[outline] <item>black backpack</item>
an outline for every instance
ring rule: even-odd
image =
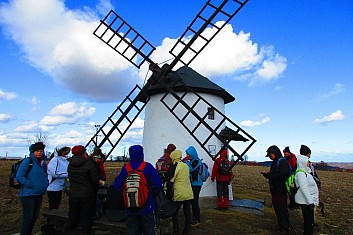
[[[11,171],[9,179],[9,186],[15,189],[20,189],[22,186],[22,184],[18,182],[17,183],[16,175],[19,168],[21,164],[25,159],[26,158],[22,159],[13,164],[11,168]],[[29,173],[33,166],[33,162],[32,158],[29,158],[30,160],[29,166],[26,171],[25,176],[26,177],[27,177]]]
[[[222,174],[227,175],[230,171],[230,165],[228,161],[222,160],[220,164],[219,165],[219,170],[220,174]]]
[[[125,208],[123,195],[122,191],[118,192],[116,192],[114,188],[114,184],[113,184],[108,187],[107,193],[106,200],[104,203],[104,209],[105,213],[107,216],[108,220],[112,221],[116,221],[120,222],[125,221],[126,217],[125,216]]]
[[[156,207],[155,209],[156,217],[159,219],[166,219],[173,216],[176,213],[177,209],[174,203],[169,199],[167,197],[162,188],[155,198],[155,203]]]

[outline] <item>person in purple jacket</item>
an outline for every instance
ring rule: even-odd
[[[156,234],[156,225],[154,213],[154,198],[159,192],[162,188],[162,183],[160,178],[156,170],[152,164],[146,162],[146,166],[144,168],[142,172],[146,179],[148,187],[148,196],[147,203],[143,207],[130,209],[128,208],[125,209],[128,234],[131,235],[141,234],[148,235]],[[129,148],[130,161],[130,165],[133,170],[137,170],[144,161],[143,147],[139,145],[134,145]],[[124,164],[114,184],[114,188],[117,192],[121,192],[123,189],[125,179],[126,180],[128,173]]]

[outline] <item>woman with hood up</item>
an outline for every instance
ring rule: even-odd
[[[297,171],[295,177],[295,182],[298,189],[297,193],[295,195],[295,201],[300,205],[302,212],[304,223],[304,230],[303,234],[308,235],[313,234],[314,212],[314,207],[319,204],[319,197],[317,185],[311,173],[310,164],[308,157],[301,155],[297,156]],[[305,171],[298,171],[300,169]]]
[[[192,215],[192,220],[191,224],[194,226],[201,224],[200,217],[199,196],[203,183],[201,179],[201,171],[202,163],[198,156],[198,154],[194,146],[189,146],[186,151],[186,158],[190,159],[191,160],[184,162],[189,166],[190,174],[190,180],[192,188],[193,194],[193,200],[191,201]]]
[[[173,192],[174,190],[173,199],[177,209],[176,213],[172,216],[174,234],[179,234],[179,226],[178,213],[181,206],[183,206],[183,211],[185,219],[185,225],[182,234],[186,235],[190,234],[191,217],[190,210],[190,204],[193,197],[193,193],[190,181],[190,177],[189,168],[187,164],[181,161],[182,157],[182,152],[179,150],[174,150],[170,156],[172,160],[173,164],[171,171],[169,171],[168,179],[173,185]]]
[[[65,180],[68,176],[68,155],[71,149],[70,147],[56,147],[53,158],[49,162],[47,171],[48,175],[49,187],[48,185],[47,191],[49,206],[49,210],[58,209],[61,201],[63,189],[64,189]]]
[[[31,234],[36,221],[39,215],[41,207],[42,202],[42,198],[45,193],[48,186],[46,159],[44,152],[45,145],[41,141],[31,145],[29,148],[30,153],[28,158],[24,159],[17,172],[16,177],[17,181],[23,185],[19,192],[20,199],[22,204],[22,221],[20,234],[22,235]],[[31,164],[31,169],[26,173],[30,166]]]
[[[228,159],[228,150],[226,149],[222,149],[220,153],[220,155],[214,162],[214,163],[211,176],[211,181],[213,182],[216,178],[217,197],[218,205],[217,209],[221,210],[225,210],[229,208],[230,207],[229,196],[229,190],[228,186],[230,183],[233,176],[233,175],[232,171],[230,171],[225,174],[220,172],[220,167],[222,163],[222,162],[226,162],[230,167],[231,162]]]
[[[147,162],[142,172],[146,179],[148,187],[148,196],[147,203],[143,207],[139,208],[125,209],[127,229],[129,235],[142,234],[156,234],[156,223],[154,213],[154,198],[159,192],[162,188],[162,183],[158,174],[156,170],[152,164]],[[137,170],[144,161],[143,147],[139,145],[134,145],[129,148],[130,163],[129,164],[133,170]],[[119,192],[123,191],[124,183],[127,177],[128,173],[126,169],[126,165],[124,165],[121,170],[114,184],[115,191]]]

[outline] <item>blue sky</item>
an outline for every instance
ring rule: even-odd
[[[263,161],[266,150],[270,145],[276,144],[282,149],[289,145],[293,153],[298,153],[301,144],[307,144],[312,150],[312,160],[317,161],[352,161],[353,149],[353,2],[349,0],[333,1],[272,1],[250,0],[244,7],[190,66],[224,88],[236,98],[234,102],[226,105],[226,115],[239,124],[258,141],[248,152],[249,160]],[[152,56],[153,61],[160,62],[171,58],[168,51],[203,6],[205,1],[180,0],[176,1],[115,0],[110,1],[56,0],[0,0],[0,155],[21,156],[27,153],[28,142],[39,132],[48,134],[48,146],[50,150],[59,145],[85,144],[95,132],[94,124],[102,124],[136,83],[141,85],[146,75],[146,67],[138,70],[94,36],[93,31],[109,10],[113,9],[158,49]],[[135,125],[134,132],[123,141],[125,145],[141,143],[143,122],[142,118]]]

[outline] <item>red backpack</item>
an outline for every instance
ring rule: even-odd
[[[142,172],[146,166],[146,162],[142,162],[140,166],[139,166],[137,170],[133,170],[129,162],[125,166],[127,172],[127,176],[124,182],[123,192],[124,202],[126,208],[138,208],[142,207],[146,204],[148,197],[148,187],[146,179],[143,173]]]

